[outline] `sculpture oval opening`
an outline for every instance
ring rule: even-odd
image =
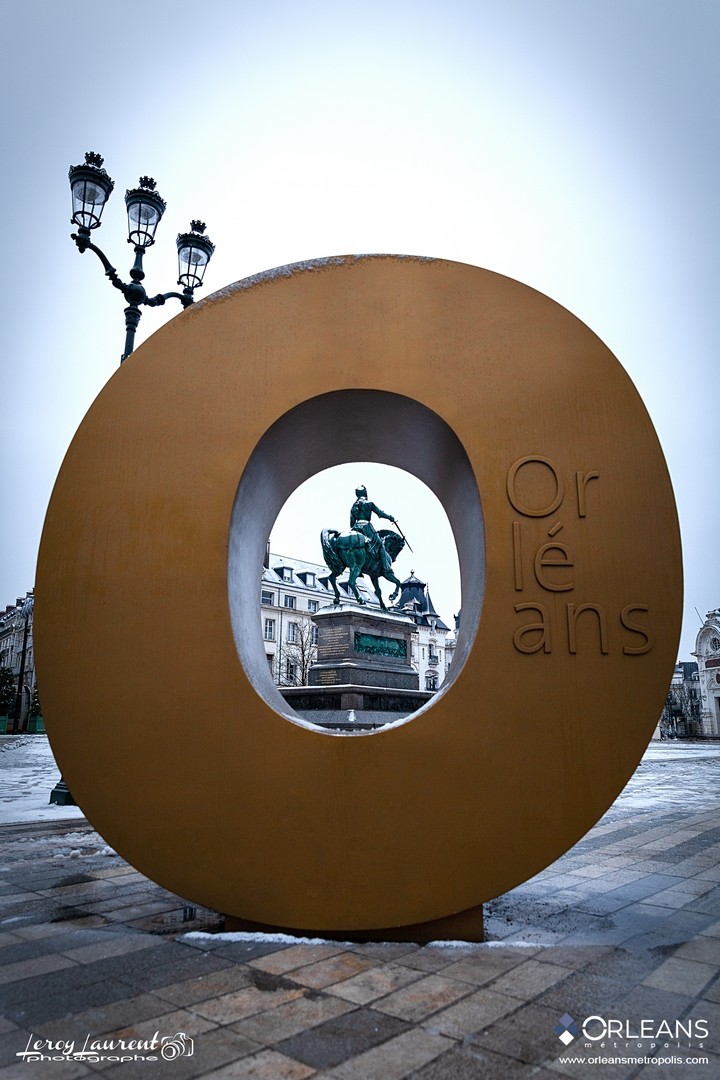
[[[371,487],[369,471],[361,478],[355,469],[389,467],[416,478],[435,497],[447,526],[442,544],[455,537],[444,558],[457,559],[462,591],[451,617],[462,608],[462,622],[455,642],[453,664],[444,679],[437,678],[438,691],[427,690],[412,663],[412,632],[416,626],[408,611],[381,611],[378,605],[357,603],[352,593],[341,587],[342,604],[324,613],[328,634],[319,629],[321,651],[329,661],[327,645],[343,638],[345,668],[330,665],[317,677],[329,680],[321,685],[357,687],[357,679],[341,682],[350,667],[366,686],[372,686],[378,656],[389,657],[381,662],[396,669],[396,696],[391,701],[391,687],[380,687],[360,705],[360,710],[391,705],[399,718],[377,727],[322,727],[328,733],[368,734],[395,726],[429,707],[457,676],[470,650],[479,622],[485,575],[483,519],[479,493],[466,452],[449,425],[430,409],[409,397],[372,390],[337,391],[306,401],[279,419],[258,443],[240,480],[231,518],[228,552],[228,594],[233,633],[240,660],[256,691],[280,714],[303,726],[315,726],[303,716],[311,702],[300,692],[294,708],[275,683],[287,662],[303,668],[313,641],[293,616],[292,605],[285,611],[282,572],[295,576],[293,565],[268,567],[268,537],[282,507],[303,483],[328,469],[353,463],[349,505],[339,504],[338,522],[326,521],[326,502],[303,510],[303,523],[315,532],[319,554],[321,529],[336,534],[349,529],[348,513],[356,485],[365,485],[370,499],[380,491]],[[383,508],[396,522],[387,522],[370,513],[375,528],[356,538],[359,545],[373,547],[373,532],[395,532],[409,523],[390,507]],[[382,581],[381,592],[389,609],[390,595],[415,566],[408,562],[408,573]],[[323,707],[351,711],[353,698],[335,702],[326,693]],[[344,609],[354,614],[339,627],[334,617]],[[260,613],[264,590],[276,602]],[[317,600],[334,600],[330,581]],[[388,557],[377,551],[381,576]],[[434,652],[434,666],[440,676],[439,654]],[[415,672],[415,694],[408,672]],[[281,649],[293,644],[290,656]],[[304,574],[318,573],[309,565]],[[272,581],[262,576],[270,568]],[[275,639],[275,649],[270,648],[271,633]],[[287,642],[288,633],[299,640]],[[376,611],[375,622],[366,618]]]
[[[281,508],[270,535],[263,572],[258,625],[271,675],[285,700],[303,720],[340,734],[355,734],[408,718],[431,699],[445,681],[455,652],[457,616],[460,610],[460,570],[452,528],[440,501],[421,480],[405,470],[368,461],[327,468],[301,484]]]

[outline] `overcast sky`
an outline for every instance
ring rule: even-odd
[[[719,277],[718,146],[720,5],[714,0],[398,0],[366,1],[218,0],[68,6],[53,0],[0,1],[3,171],[2,346],[2,544],[0,608],[32,587],[44,513],[61,460],[83,415],[117,366],[124,339],[122,300],[90,252],[81,257],[72,244],[67,169],[90,149],[100,152],[117,185],[96,239],[125,279],[131,262],[122,194],[143,174],[153,175],[169,207],[145,262],[150,293],[176,288],[175,234],[200,215],[217,247],[202,295],[266,268],[319,256],[367,252],[419,254],[477,264],[525,282],[561,303],[595,330],[623,364],[641,393],[663,445],[676,492],[684,543],[686,614],[680,656],[689,659],[701,614],[720,605]],[[357,482],[367,482],[371,498],[398,517],[414,548],[420,527],[392,492],[386,508],[382,486],[351,468],[317,507],[320,526],[345,521]],[[398,572],[428,579],[436,606],[448,623],[460,602],[456,571],[445,577],[431,554],[417,552],[417,563],[403,553]],[[281,553],[320,561],[319,547],[279,528],[272,541]],[[138,343],[180,310],[169,305],[143,313]]]

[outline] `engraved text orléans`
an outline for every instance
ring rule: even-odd
[[[565,527],[587,518],[593,504],[593,486],[601,481],[596,470],[576,470],[567,488],[561,473],[549,458],[538,455],[527,455],[514,462],[508,471],[506,485],[508,500],[519,517],[512,521],[512,543],[514,588],[517,593],[537,587],[550,594],[572,594],[576,587],[576,568],[571,544],[561,535]],[[579,602],[566,597],[563,625],[555,625],[547,604],[537,600],[516,603],[513,609],[527,620],[514,631],[513,646],[523,654],[551,653],[555,647],[575,656],[580,650],[580,627],[584,650],[594,641],[601,655],[610,654],[619,624],[621,634],[620,645],[625,656],[643,655],[652,649],[654,640],[649,624],[649,604],[640,601],[624,605],[617,615],[595,600]],[[543,496],[532,499],[524,482],[523,470],[529,467],[541,468]],[[541,543],[530,536],[530,521],[552,517]],[[554,517],[561,511],[565,520]]]

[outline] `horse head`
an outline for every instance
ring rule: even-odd
[[[385,529],[380,531],[379,534],[383,540],[386,549],[392,561],[394,562],[405,545],[406,540],[393,530]]]

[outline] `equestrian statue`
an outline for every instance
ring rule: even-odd
[[[382,609],[387,610],[379,588],[379,578],[383,577],[397,586],[390,597],[390,602],[396,599],[401,589],[401,583],[392,570],[392,564],[407,543],[394,517],[386,513],[369,500],[365,485],[357,488],[355,493],[357,497],[350,510],[350,530],[342,533],[334,529],[323,529],[321,533],[323,556],[330,571],[329,579],[334,591],[336,605],[341,603],[336,579],[346,568],[350,571],[348,584],[358,604],[365,604],[357,588],[357,578],[362,575],[369,577]],[[396,525],[398,532],[388,529],[376,530],[371,520],[373,512],[379,518],[385,519]]]

